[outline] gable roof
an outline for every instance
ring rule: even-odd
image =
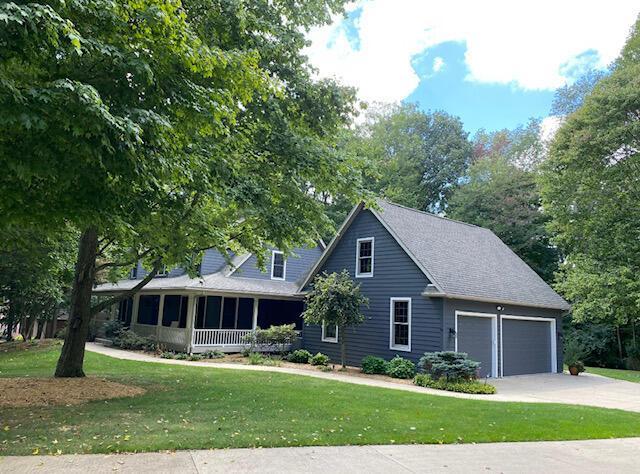
[[[470,224],[452,220],[378,199],[378,209],[369,209],[434,285],[425,288],[425,296],[434,296],[565,310],[570,308],[569,304],[560,296],[490,230]],[[307,284],[313,275],[320,267],[346,229],[344,225],[303,285]],[[364,207],[360,205],[354,209],[345,223],[347,227]]]

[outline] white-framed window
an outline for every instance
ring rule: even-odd
[[[284,253],[280,251],[274,250],[272,251],[271,268],[271,279],[276,280],[285,280],[286,276],[286,261],[284,257]]]
[[[401,351],[411,351],[411,307],[412,305],[411,298],[398,297],[390,298],[390,349]]]
[[[322,342],[338,343],[338,325],[327,325],[323,320],[322,327],[322,334],[321,338]]]
[[[373,277],[374,267],[374,237],[370,237],[364,238],[357,239],[356,258],[356,278]]]
[[[156,277],[164,277],[168,276],[169,272],[166,266],[167,265],[162,265],[156,274]]]

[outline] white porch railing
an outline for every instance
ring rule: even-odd
[[[245,345],[245,337],[253,331],[250,329],[194,329],[192,345],[195,346],[241,346]]]

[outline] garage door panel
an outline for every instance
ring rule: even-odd
[[[543,321],[502,318],[501,327],[503,376],[551,372],[552,367],[551,323],[547,321]]]
[[[480,377],[492,376],[493,356],[493,320],[487,317],[467,316],[459,315],[457,325],[457,350],[468,354],[470,359],[474,360],[481,363],[480,370]]]

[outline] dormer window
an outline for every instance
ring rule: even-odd
[[[373,277],[374,265],[374,237],[369,237],[367,238],[362,238],[357,240],[356,257],[356,278]]]
[[[169,272],[166,266],[167,265],[162,265],[156,274],[156,277],[167,277]]]
[[[284,253],[280,251],[274,250],[272,251],[271,268],[271,279],[276,280],[285,280],[286,274],[286,261],[284,257]]]
[[[138,269],[137,267],[138,266],[134,267],[130,270],[129,277],[131,279],[137,279]]]

